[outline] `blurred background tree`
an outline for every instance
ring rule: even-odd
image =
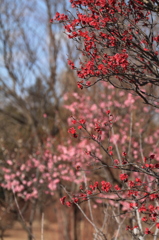
[[[44,138],[49,135],[56,136],[63,128],[64,120],[66,120],[66,116],[62,109],[63,96],[65,92],[75,87],[73,80],[76,76],[67,66],[67,57],[77,60],[77,56],[75,48],[67,39],[59,25],[51,25],[50,20],[58,10],[65,12],[69,1],[44,0],[36,1],[37,0],[29,1],[23,0],[20,2],[16,0],[12,1],[8,0],[1,0],[0,35],[0,50],[1,54],[0,65],[1,70],[0,85],[1,102],[0,115],[1,142],[12,150],[20,146],[29,152],[38,144],[42,144]],[[58,125],[62,119],[63,124]]]

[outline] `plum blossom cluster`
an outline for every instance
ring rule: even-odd
[[[65,196],[60,199],[61,203],[61,204],[65,205],[69,207],[74,203],[75,204],[79,203],[83,201],[87,201],[89,197],[91,197],[95,196],[99,193],[108,193],[111,189],[111,185],[110,183],[105,181],[101,181],[101,183],[100,183],[96,181],[94,184],[90,184],[88,189],[84,189],[84,188],[81,184],[80,189],[81,193],[72,196],[72,197],[70,201],[66,201],[67,197]]]
[[[83,62],[81,59],[79,68],[75,66],[71,59],[68,62],[71,68],[76,70],[78,75],[82,80],[78,82],[78,87],[82,89],[84,87],[89,87],[100,81],[108,82],[114,86],[133,91],[146,102],[154,106],[158,107],[158,97],[155,92],[150,95],[145,85],[151,85],[158,86],[158,47],[159,39],[158,34],[155,30],[158,25],[155,20],[155,14],[153,14],[157,6],[155,1],[151,1],[151,4],[148,4],[149,1],[136,1],[103,0],[81,1],[71,0],[72,7],[76,9],[76,15],[72,16],[72,14],[69,16],[57,13],[54,19],[58,21],[62,21],[68,38],[72,39],[77,43],[79,51],[83,54]],[[148,12],[147,7],[151,5],[155,4]],[[151,36],[150,32],[154,34]]]
[[[73,117],[72,118],[71,122],[76,128],[75,127],[71,127],[68,129],[68,133],[69,133],[75,138],[79,137],[78,136],[77,131],[82,130],[82,129],[86,131],[89,136],[84,136],[89,139],[94,139],[95,141],[99,141],[104,140],[105,136],[105,132],[104,129],[110,130],[113,125],[114,119],[113,115],[111,114],[110,110],[106,110],[108,111],[105,111],[105,117],[103,114],[103,118],[102,121],[100,121],[94,120],[93,124],[89,122],[86,122],[86,120],[82,118],[78,120]],[[110,150],[109,152],[111,155],[111,151],[112,149],[110,145],[108,149]],[[67,106],[65,107],[69,109],[69,107]]]

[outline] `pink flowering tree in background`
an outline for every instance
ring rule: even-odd
[[[62,193],[60,186],[64,184],[69,187],[70,191],[76,189],[79,184],[83,181],[83,174],[78,169],[87,165],[88,155],[86,152],[93,151],[100,157],[99,150],[95,147],[94,143],[90,143],[85,139],[75,145],[72,141],[73,139],[69,139],[62,145],[56,145],[56,139],[50,137],[44,142],[43,147],[39,146],[34,154],[30,155],[24,162],[18,160],[16,155],[12,154],[9,159],[3,162],[1,169],[1,187],[4,191],[6,195],[5,199],[8,199],[10,203],[10,209],[13,209],[17,211],[18,217],[23,227],[27,232],[29,240],[34,238],[33,229],[33,224],[37,210],[40,209],[43,214],[45,207],[53,201],[55,202],[58,194],[58,200]],[[65,204],[70,207],[70,202],[66,200]],[[25,219],[26,212],[29,212],[29,217]],[[61,230],[60,224],[62,220],[58,223]]]
[[[68,131],[73,138],[81,140],[86,139],[94,142],[101,151],[102,158],[93,151],[86,152],[90,157],[87,168],[79,167],[86,177],[88,171],[98,172],[98,176],[105,179],[98,181],[93,181],[89,186],[85,177],[85,186],[81,186],[79,192],[73,193],[64,188],[67,195],[61,198],[62,205],[68,205],[67,197],[69,200],[70,204],[75,204],[95,229],[95,235],[94,239],[107,239],[107,233],[95,223],[92,213],[90,200],[95,201],[99,203],[104,201],[119,210],[112,210],[112,215],[116,220],[118,224],[118,230],[115,237],[116,240],[121,233],[119,234],[122,222],[128,220],[127,229],[131,234],[133,239],[144,239],[148,237],[155,239],[159,238],[158,229],[159,229],[158,182],[159,177],[158,172],[159,165],[158,146],[158,128],[157,124],[158,116],[158,68],[159,64],[158,55],[158,9],[159,5],[158,1],[145,1],[91,0],[87,1],[81,0],[77,1],[71,0],[72,6],[77,13],[67,15],[56,13],[55,18],[51,19],[51,22],[58,21],[63,22],[66,34],[77,43],[77,48],[83,56],[77,67],[69,58],[68,63],[72,69],[76,70],[79,80],[77,84],[80,89],[88,88],[101,81],[97,91],[100,96],[95,104],[92,98],[73,95],[78,101],[67,107],[72,113],[72,125]],[[89,218],[82,209],[80,204],[87,200],[90,211]],[[118,92],[109,86],[121,89]],[[107,172],[114,180],[108,179]],[[124,90],[130,91],[127,95]],[[105,87],[106,91],[102,91]],[[120,239],[124,239],[123,235]]]

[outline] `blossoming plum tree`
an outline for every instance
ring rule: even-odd
[[[109,94],[101,93],[97,103],[93,102],[90,96],[80,95],[74,93],[73,96],[75,99],[71,105],[66,105],[66,108],[70,110],[73,117],[69,121],[70,127],[68,131],[73,138],[86,139],[92,140],[101,150],[101,154],[97,156],[93,151],[85,152],[91,157],[87,160],[87,164],[84,169],[79,163],[79,170],[84,171],[92,169],[92,176],[88,176],[89,180],[91,184],[81,188],[80,192],[72,195],[67,193],[72,200],[68,202],[65,195],[61,200],[61,203],[68,206],[74,203],[77,204],[90,199],[94,200],[97,204],[101,203],[101,199],[105,200],[113,206],[118,206],[120,201],[121,213],[126,212],[128,220],[136,213],[136,222],[127,228],[134,236],[134,240],[141,236],[144,240],[144,234],[152,234],[152,230],[148,232],[147,228],[143,229],[142,222],[146,223],[151,226],[157,226],[157,209],[158,207],[156,199],[158,198],[156,181],[158,169],[158,149],[157,145],[159,132],[155,122],[155,118],[158,114],[158,109],[155,110],[151,107],[145,107],[141,113],[142,104],[138,96],[135,97],[130,94],[125,95],[123,91],[118,91],[110,86],[105,86],[109,88]],[[148,217],[142,216],[140,208],[146,204],[145,213]],[[104,180],[98,181],[94,181],[94,172],[98,172],[98,177]],[[154,214],[148,210],[150,206],[154,206],[156,218],[153,218]],[[153,237],[157,237],[158,227],[156,231]],[[141,228],[139,233],[136,229],[138,226]],[[106,173],[103,175],[103,168]],[[117,97],[119,93],[120,98]],[[104,156],[102,152],[106,153]]]
[[[14,155],[4,161],[1,170],[1,187],[14,195],[16,202],[20,199],[33,203],[34,211],[37,204],[44,202],[44,196],[53,196],[60,184],[68,195],[61,197],[61,203],[69,207],[76,205],[95,229],[94,239],[119,239],[121,223],[126,222],[128,231],[134,239],[144,239],[148,237],[155,240],[159,237],[159,208],[158,204],[159,192],[158,183],[159,155],[158,140],[159,132],[157,124],[158,114],[158,63],[158,46],[159,42],[158,29],[159,2],[155,0],[136,0],[132,1],[104,0],[71,0],[72,7],[76,10],[76,14],[67,15],[58,13],[50,22],[58,21],[63,22],[66,34],[77,43],[77,48],[83,56],[78,66],[69,58],[68,63],[72,69],[76,70],[79,78],[77,85],[80,89],[92,87],[98,82],[102,83],[96,89],[98,97],[91,95],[91,90],[88,95],[74,93],[65,95],[65,108],[71,111],[72,117],[68,120],[69,126],[68,132],[70,139],[53,150],[54,143],[50,139],[24,162],[14,161]],[[118,225],[117,232],[110,238],[106,232],[104,226],[100,228],[93,218],[91,206],[92,201],[98,210],[105,202],[112,210],[111,214]],[[88,202],[90,217],[81,208],[84,201]],[[29,239],[32,239],[32,217],[28,231]],[[79,185],[79,192],[72,187],[72,182]],[[75,98],[72,104],[67,103],[67,98]],[[127,95],[124,90],[130,91]],[[142,105],[141,100],[146,104]]]
[[[68,37],[76,42],[78,50],[82,53],[83,57],[77,67],[69,58],[68,63],[71,68],[76,70],[79,80],[77,84],[79,88],[88,88],[94,85],[98,82],[102,82],[99,91],[103,88],[109,89],[110,84],[119,89],[115,106],[119,109],[120,114],[116,114],[116,110],[112,111],[112,103],[107,102],[105,94],[102,101],[97,107],[85,99],[85,104],[81,106],[82,109],[80,117],[75,115],[75,110],[77,106],[79,110],[79,103],[69,107],[73,114],[72,122],[73,126],[67,131],[75,138],[83,138],[91,140],[96,143],[104,154],[101,158],[91,151],[87,152],[90,157],[89,168],[94,171],[98,169],[107,169],[109,172],[117,174],[115,179],[118,184],[109,180],[104,180],[88,185],[85,182],[85,187],[81,187],[81,192],[73,194],[65,190],[70,198],[69,205],[65,195],[61,200],[62,204],[69,206],[74,203],[82,210],[79,204],[84,201],[90,203],[90,199],[104,199],[116,206],[121,205],[125,214],[128,219],[132,219],[132,224],[127,226],[127,230],[131,233],[133,239],[144,239],[149,235],[155,239],[159,238],[158,232],[159,226],[158,220],[159,216],[159,209],[158,202],[159,194],[158,181],[159,177],[158,172],[158,128],[149,129],[150,124],[149,119],[151,119],[154,126],[157,118],[153,118],[153,114],[159,111],[154,109],[159,107],[158,100],[158,68],[159,64],[158,55],[158,27],[159,3],[155,0],[150,1],[142,0],[127,1],[109,0],[71,0],[72,6],[76,11],[76,15],[71,14],[67,15],[56,13],[55,18],[51,22],[58,21],[63,22],[66,33]],[[96,230],[95,239],[107,239],[107,236],[96,226],[92,217],[88,218],[83,211],[83,214]],[[131,93],[124,102],[120,103],[120,98],[125,94],[122,90],[127,90]],[[135,104],[137,96],[143,100],[148,106],[139,104]],[[96,108],[92,117],[90,110]],[[136,94],[133,98],[131,94]],[[99,107],[101,103],[101,109]]]

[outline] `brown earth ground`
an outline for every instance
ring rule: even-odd
[[[43,235],[41,232],[41,223],[37,221],[35,221],[33,226],[34,228],[34,234],[35,240],[54,240],[58,239],[58,228],[57,224],[53,224],[46,222],[44,222]],[[4,240],[27,240],[27,233],[23,230],[21,224],[17,222],[15,222],[14,226],[12,229],[6,230],[4,236]]]

